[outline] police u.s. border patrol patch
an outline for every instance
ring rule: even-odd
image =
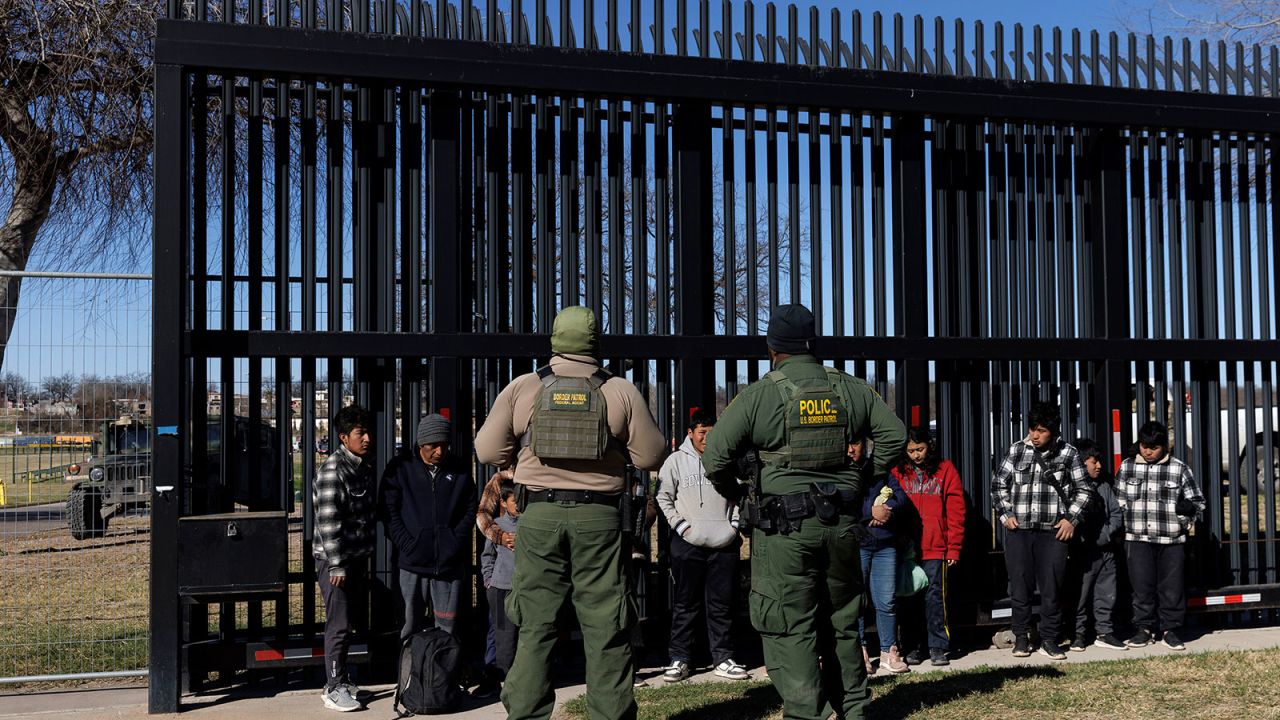
[[[821,398],[817,399],[797,399],[799,415],[799,424],[803,426],[826,426],[838,424],[839,420],[838,407],[831,398]]]

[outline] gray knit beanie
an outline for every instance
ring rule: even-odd
[[[451,435],[451,421],[440,414],[431,414],[422,418],[417,428],[416,441],[418,445],[441,443],[450,441]]]

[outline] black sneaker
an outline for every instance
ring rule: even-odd
[[[1167,631],[1163,633],[1162,640],[1163,644],[1172,650],[1181,651],[1186,649],[1185,645],[1177,635],[1172,631]]]
[[[1028,635],[1017,635],[1012,653],[1014,657],[1029,657],[1032,651],[1030,641]]]
[[[1134,634],[1126,643],[1129,647],[1144,647],[1153,643],[1153,639],[1149,630],[1145,629],[1139,629]]]
[[[947,651],[939,649],[931,649],[930,654],[931,665],[936,666],[949,666],[949,661]]]
[[[902,660],[909,666],[914,666],[921,665],[925,659],[923,652],[918,648],[909,652]]]
[[[1111,634],[1105,634],[1096,638],[1093,645],[1097,647],[1123,651],[1129,649],[1124,643]]]
[[[1061,647],[1055,644],[1050,644],[1042,643],[1040,649],[1039,648],[1040,653],[1053,660],[1065,660],[1066,656]]]
[[[1069,649],[1072,652],[1084,652],[1086,649],[1088,644],[1085,640],[1083,635],[1079,634],[1070,644]]]

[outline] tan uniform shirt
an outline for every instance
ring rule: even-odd
[[[528,431],[534,410],[544,386],[535,372],[515,378],[496,398],[488,416],[475,438],[475,451],[479,462],[504,468],[516,463],[514,482],[536,488],[593,491],[607,493],[620,492],[623,488],[623,474],[626,460],[621,451],[611,444],[600,461],[554,460],[544,464],[533,453],[530,447],[520,447],[520,438]],[[660,468],[668,450],[667,441],[657,427],[643,395],[626,379],[613,377],[600,388],[606,402],[610,433],[626,447],[637,469],[655,471]],[[549,362],[555,374],[566,377],[589,377],[599,368],[597,361],[589,356],[556,356]]]

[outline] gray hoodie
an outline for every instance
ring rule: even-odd
[[[691,544],[708,548],[723,548],[732,544],[737,536],[738,514],[737,507],[718,493],[704,474],[700,453],[696,450],[691,439],[687,437],[678,450],[667,458],[658,474],[657,504],[675,533],[682,534],[684,539]],[[690,531],[683,535],[686,528]]]
[[[486,587],[491,587],[508,590],[512,589],[512,582],[514,567],[514,551],[503,545],[496,545],[490,540],[486,539],[485,544],[481,557],[482,576]],[[502,531],[517,535],[518,519],[504,513],[494,520],[494,524]]]

